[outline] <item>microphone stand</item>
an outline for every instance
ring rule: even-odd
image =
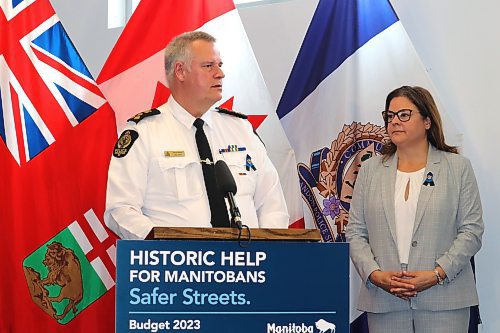
[[[242,225],[241,216],[239,209],[235,202],[234,198],[234,194],[232,192],[228,192],[227,195],[230,210],[231,218],[231,227],[235,227],[241,230],[242,229]]]
[[[248,246],[251,240],[251,235],[250,228],[247,226],[242,224],[240,211],[234,199],[234,194],[231,192],[227,192],[226,198],[228,199],[231,217],[231,227],[236,227],[239,231],[238,238],[239,244],[242,248]],[[242,243],[241,239],[243,228],[246,228],[248,232],[248,235],[244,243]]]

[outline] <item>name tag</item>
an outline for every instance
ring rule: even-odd
[[[164,151],[164,156],[169,157],[183,157],[185,156],[185,152],[183,151]]]

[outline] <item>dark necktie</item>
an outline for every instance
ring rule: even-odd
[[[208,140],[203,129],[204,121],[198,117],[194,122],[194,126],[197,128],[195,137],[202,166],[203,176],[211,213],[211,223],[213,227],[229,227],[230,225],[229,217],[228,217],[226,204],[223,196],[218,189],[216,183],[214,162]]]

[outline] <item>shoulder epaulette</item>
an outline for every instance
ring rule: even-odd
[[[136,124],[140,122],[141,120],[150,116],[157,115],[161,113],[158,109],[151,109],[137,114],[131,118],[126,121],[132,121],[136,123]]]
[[[244,114],[229,110],[224,108],[218,107],[216,107],[217,112],[224,114],[226,114],[243,119],[248,119],[248,116]]]

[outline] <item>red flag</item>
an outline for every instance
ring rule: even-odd
[[[169,95],[164,72],[164,49],[170,40],[177,35],[187,31],[202,30],[214,35],[224,63],[223,69],[225,73],[223,95],[219,105],[248,115],[251,122],[265,142],[270,156],[279,173],[292,223],[302,218],[303,214],[297,177],[291,176],[296,174],[294,169],[295,159],[287,139],[274,111],[274,106],[260,71],[241,21],[232,0],[187,0],[183,1],[167,0],[160,1],[142,0],[128,23],[106,62],[97,80],[99,86],[116,113],[118,128],[123,128],[128,118],[137,113],[166,102]]]
[[[108,163],[116,135],[114,115],[68,37],[48,0],[22,1],[0,1],[0,163],[2,174],[0,181],[0,260],[3,272],[0,276],[0,332],[114,332],[114,249],[115,237],[103,227],[102,220]]]

